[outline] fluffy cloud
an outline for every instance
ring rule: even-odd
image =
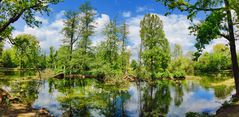
[[[127,12],[123,12],[122,15],[122,16],[126,18],[131,17],[131,12],[129,11],[125,11]]]
[[[194,50],[195,37],[190,35],[189,36],[189,32],[188,27],[190,26],[190,22],[191,21],[187,20],[187,17],[183,15],[172,15],[165,17],[167,16],[159,15],[158,13],[158,15],[162,21],[163,21],[165,34],[172,48],[175,43],[180,44],[185,52],[192,50]],[[134,59],[137,59],[138,51],[139,53],[140,35],[140,22],[143,18],[143,14],[139,16],[130,18],[127,22],[128,22],[129,28],[129,36],[128,36],[130,44],[131,44],[130,48]]]
[[[105,14],[101,14],[101,15],[97,17],[94,24],[95,24],[95,28],[93,36],[91,36],[91,40],[92,40],[94,46],[98,45],[99,43],[105,39],[105,37],[102,32],[106,24],[108,24],[110,22],[110,18],[109,16]]]
[[[62,29],[64,25],[64,21],[63,17],[64,15],[64,11],[58,13],[53,21],[49,22],[48,20],[41,17],[35,17],[39,20],[43,22],[42,26],[39,28],[32,28],[27,26],[26,25],[22,31],[18,30],[14,31],[13,34],[15,36],[22,33],[32,34],[35,35],[39,40],[42,48],[47,54],[49,51],[49,47],[52,46],[56,48],[57,49],[59,48],[62,42],[63,36],[61,32]],[[167,39],[168,39],[171,46],[172,47],[176,43],[181,45],[185,53],[189,51],[191,51],[195,50],[194,46],[195,42],[195,37],[191,35],[189,35],[189,32],[188,28],[191,24],[191,23],[187,18],[185,15],[175,15],[175,14],[168,16],[167,17],[159,14],[158,15],[163,22],[165,34]],[[129,33],[128,38],[129,46],[127,47],[132,53],[132,57],[137,60],[139,50],[140,40],[140,22],[143,18],[143,15],[137,15],[139,16],[131,17],[127,17],[126,21],[129,27]],[[95,32],[91,38],[92,41],[94,46],[98,45],[99,43],[105,39],[105,38],[102,32],[106,24],[108,24],[110,20],[110,17],[106,14],[99,14],[96,18],[94,23],[95,27]],[[210,44],[206,46],[206,51],[212,51],[213,44],[214,45],[218,43],[229,43],[224,39],[216,39],[218,40],[213,40]],[[7,42],[6,47],[7,47],[11,46]],[[125,13],[126,16],[131,13]],[[238,41],[237,44],[239,44]]]
[[[61,44],[61,39],[62,41],[63,37],[62,33],[60,33],[64,25],[63,21],[63,17],[62,13],[64,12],[60,12],[60,13],[55,16],[57,16],[53,22],[49,23],[50,22],[46,19],[37,16],[36,19],[42,22],[42,24],[38,29],[37,27],[33,28],[29,27],[30,26],[25,25],[22,31],[18,30],[13,31],[13,37],[15,37],[20,34],[24,33],[27,34],[31,34],[37,37],[37,38],[40,43],[40,45],[43,51],[47,53],[49,52],[49,47],[52,46],[56,48],[57,49],[59,48]],[[7,44],[7,47],[9,47],[9,44]]]

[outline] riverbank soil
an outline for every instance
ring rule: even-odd
[[[23,104],[11,104],[11,106],[7,107],[0,107],[0,116],[3,117],[51,117],[50,115],[45,109],[35,110],[28,106]]]
[[[239,104],[237,101],[237,104],[232,104],[225,106],[221,107],[216,113],[216,116],[214,117],[239,117]]]

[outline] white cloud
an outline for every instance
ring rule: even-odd
[[[136,12],[138,13],[147,11],[150,12],[154,12],[155,10],[156,9],[151,6],[140,6],[136,8]]]
[[[102,32],[106,24],[108,24],[110,22],[110,18],[109,16],[105,14],[102,14],[98,17],[97,17],[94,24],[95,24],[95,28],[93,36],[91,36],[91,40],[92,40],[94,46],[98,45],[99,43],[105,39],[105,38]]]
[[[189,32],[188,27],[190,26],[190,22],[191,21],[187,20],[187,17],[183,15],[172,15],[165,17],[167,16],[159,15],[158,13],[158,15],[162,21],[163,21],[165,34],[171,46],[172,47],[175,43],[180,44],[185,52],[186,53],[187,51],[194,50],[195,37],[190,35],[189,36]],[[128,37],[130,42],[132,45],[130,48],[134,59],[137,59],[138,54],[139,50],[140,40],[140,22],[143,18],[143,14],[139,16],[130,18],[127,22],[128,22],[129,28],[129,33]]]
[[[139,6],[141,7],[137,7],[136,11],[137,13],[145,11],[147,8],[148,7]]]
[[[42,25],[38,28],[37,27],[33,28],[30,27],[26,25],[24,26],[23,30],[17,30],[13,31],[13,37],[15,37],[20,34],[24,33],[27,34],[31,34],[37,37],[37,38],[40,43],[40,45],[43,51],[47,53],[49,52],[49,47],[52,46],[56,48],[57,50],[60,47],[63,37],[62,33],[60,33],[64,25],[63,20],[63,15],[60,15],[64,12],[60,12],[60,13],[55,16],[57,16],[53,22],[49,23],[48,20],[37,16],[36,19],[39,19],[37,20],[42,21]],[[9,44],[6,44],[5,48],[11,47],[9,45]]]
[[[64,26],[64,21],[63,17],[64,11],[60,11],[56,16],[54,21],[50,22],[44,18],[38,17],[37,18],[44,23],[43,24],[40,28],[31,28],[27,26],[26,25],[22,31],[18,30],[13,31],[13,36],[15,36],[22,33],[26,33],[35,35],[39,40],[40,41],[40,45],[45,52],[49,52],[49,47],[52,46],[56,48],[57,49],[59,48],[62,42],[63,36],[61,32],[61,31]],[[165,34],[169,42],[171,47],[176,43],[181,45],[184,51],[184,53],[195,50],[194,43],[195,45],[195,37],[191,35],[189,35],[189,31],[188,28],[191,24],[191,23],[187,18],[185,15],[177,15],[173,14],[168,16],[164,16],[159,14],[158,15],[163,22]],[[139,16],[132,17],[128,17],[126,21],[129,27],[129,36],[128,34],[129,44],[128,49],[131,50],[132,56],[135,59],[139,58],[138,57],[139,48],[140,42],[140,22],[143,18],[145,16],[141,15],[137,15]],[[96,18],[94,23],[95,27],[95,32],[91,38],[92,41],[94,46],[98,45],[101,41],[105,40],[105,37],[102,32],[106,24],[110,23],[110,17],[106,14],[99,14]],[[211,44],[206,46],[206,51],[211,51],[213,46],[214,45],[218,43],[228,43],[226,40],[222,39],[217,39],[219,40],[214,40],[210,43]],[[6,48],[10,47],[10,43],[6,43],[5,48]],[[239,42],[237,42],[237,45],[239,45]]]
[[[129,11],[125,11],[127,12],[123,12],[122,15],[122,16],[126,18],[131,17],[131,12]]]

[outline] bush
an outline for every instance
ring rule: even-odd
[[[166,71],[159,73],[156,74],[156,77],[159,78],[171,78],[171,74],[167,69]]]
[[[184,79],[185,77],[185,72],[181,71],[175,71],[173,74],[173,78],[178,79]]]

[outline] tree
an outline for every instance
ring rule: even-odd
[[[48,59],[48,67],[52,68],[56,68],[57,54],[57,52],[53,49],[55,48],[51,46],[50,49],[50,53]]]
[[[0,39],[1,42],[2,40],[10,35],[13,28],[10,25],[17,21],[21,16],[29,26],[40,26],[38,25],[42,22],[37,21],[35,17],[33,16],[37,13],[41,13],[42,15],[45,11],[48,15],[50,11],[49,5],[54,4],[56,4],[63,0],[31,0],[27,1],[19,0],[0,0]]]
[[[16,53],[19,60],[19,64],[20,68],[31,68],[38,69],[39,67],[39,62],[40,48],[39,43],[36,38],[36,37],[29,34],[23,34],[19,35],[13,40],[12,41],[14,45],[15,50],[16,48]]]
[[[104,29],[104,35],[106,36],[106,40],[105,45],[106,46],[105,51],[105,60],[111,64],[116,64],[116,62],[118,55],[118,42],[119,40],[118,35],[119,31],[117,25],[116,26],[116,21],[110,21],[106,26]]]
[[[90,39],[90,37],[94,32],[94,28],[95,28],[93,24],[94,22],[95,11],[94,10],[90,4],[89,2],[85,2],[85,3],[81,5],[79,9],[80,9],[80,15],[79,19],[80,27],[79,26],[80,33],[79,31],[80,38],[77,49],[78,51],[76,56],[76,62],[81,65],[83,71],[85,71],[89,70],[90,64],[89,66],[90,60],[91,62],[93,58],[92,53],[92,49],[91,45],[92,43]],[[80,60],[77,61],[77,59],[78,59]]]
[[[17,67],[16,53],[16,49],[12,48],[11,48],[4,50],[2,56],[2,62],[4,67],[10,68]]]
[[[182,56],[183,55],[183,51],[181,46],[179,44],[175,44],[174,47],[173,54],[172,52],[172,57],[175,59]]]
[[[126,52],[127,41],[128,40],[126,40],[129,33],[127,24],[126,23],[125,21],[121,27],[120,26],[121,41],[122,44],[121,49],[121,59],[120,63],[121,61],[121,66],[123,73],[126,73],[127,71],[127,64],[129,64],[129,56],[126,55],[130,55]]]
[[[168,41],[165,37],[165,35],[163,29],[163,23],[157,15],[153,14],[146,14],[140,24],[141,29],[140,32],[141,39],[143,43],[142,46],[143,44],[142,58],[143,62],[148,72],[149,70],[151,79],[155,78],[157,73],[161,71],[165,71],[168,66],[170,59],[170,50]]]
[[[181,11],[189,13],[188,14],[188,19],[192,20],[196,17],[199,12],[205,12],[206,14],[205,19],[201,21],[201,23],[193,25],[195,26],[190,27],[192,33],[196,36],[196,40],[197,42],[195,46],[199,51],[199,53],[205,48],[204,44],[209,44],[209,42],[213,40],[222,37],[229,41],[231,57],[232,65],[232,69],[234,77],[235,82],[236,92],[235,97],[239,98],[239,70],[237,58],[235,41],[236,41],[235,37],[235,33],[237,29],[233,27],[238,25],[238,19],[235,17],[233,17],[232,12],[236,11],[235,12],[235,16],[238,16],[239,11],[238,7],[238,3],[239,4],[237,0],[195,0],[197,1],[189,0],[155,0],[162,3],[167,6],[170,10],[177,9]],[[197,55],[199,55],[198,52]]]
[[[69,50],[70,54],[70,59],[71,61],[73,51],[73,47],[75,43],[79,38],[79,16],[78,12],[72,11],[67,11],[69,12],[65,12],[65,15],[66,19],[64,23],[64,29],[63,27],[62,31],[64,34],[65,38],[63,39],[63,43],[64,43],[68,46],[70,51]]]
[[[80,35],[81,39],[79,43],[79,48],[83,49],[83,54],[86,54],[90,49],[91,40],[88,38],[94,33],[93,29],[94,31],[94,25],[93,25],[95,13],[94,9],[92,8],[89,2],[85,2],[87,3],[82,4],[79,9],[80,9],[80,15],[81,15],[79,19],[80,23]]]
[[[223,44],[216,44],[213,48],[213,52],[211,53],[206,52],[198,58],[198,60],[195,65],[195,69],[200,71],[201,72],[220,72],[222,70],[226,70],[230,69],[231,64],[230,61],[230,55],[229,57],[230,52],[228,47]]]
[[[70,53],[69,54],[70,51],[68,46],[64,45],[60,47],[57,52],[58,53],[57,56],[57,67],[64,70],[64,72],[66,72],[65,69],[66,71],[66,66],[69,66],[69,61],[70,63],[69,59]]]

